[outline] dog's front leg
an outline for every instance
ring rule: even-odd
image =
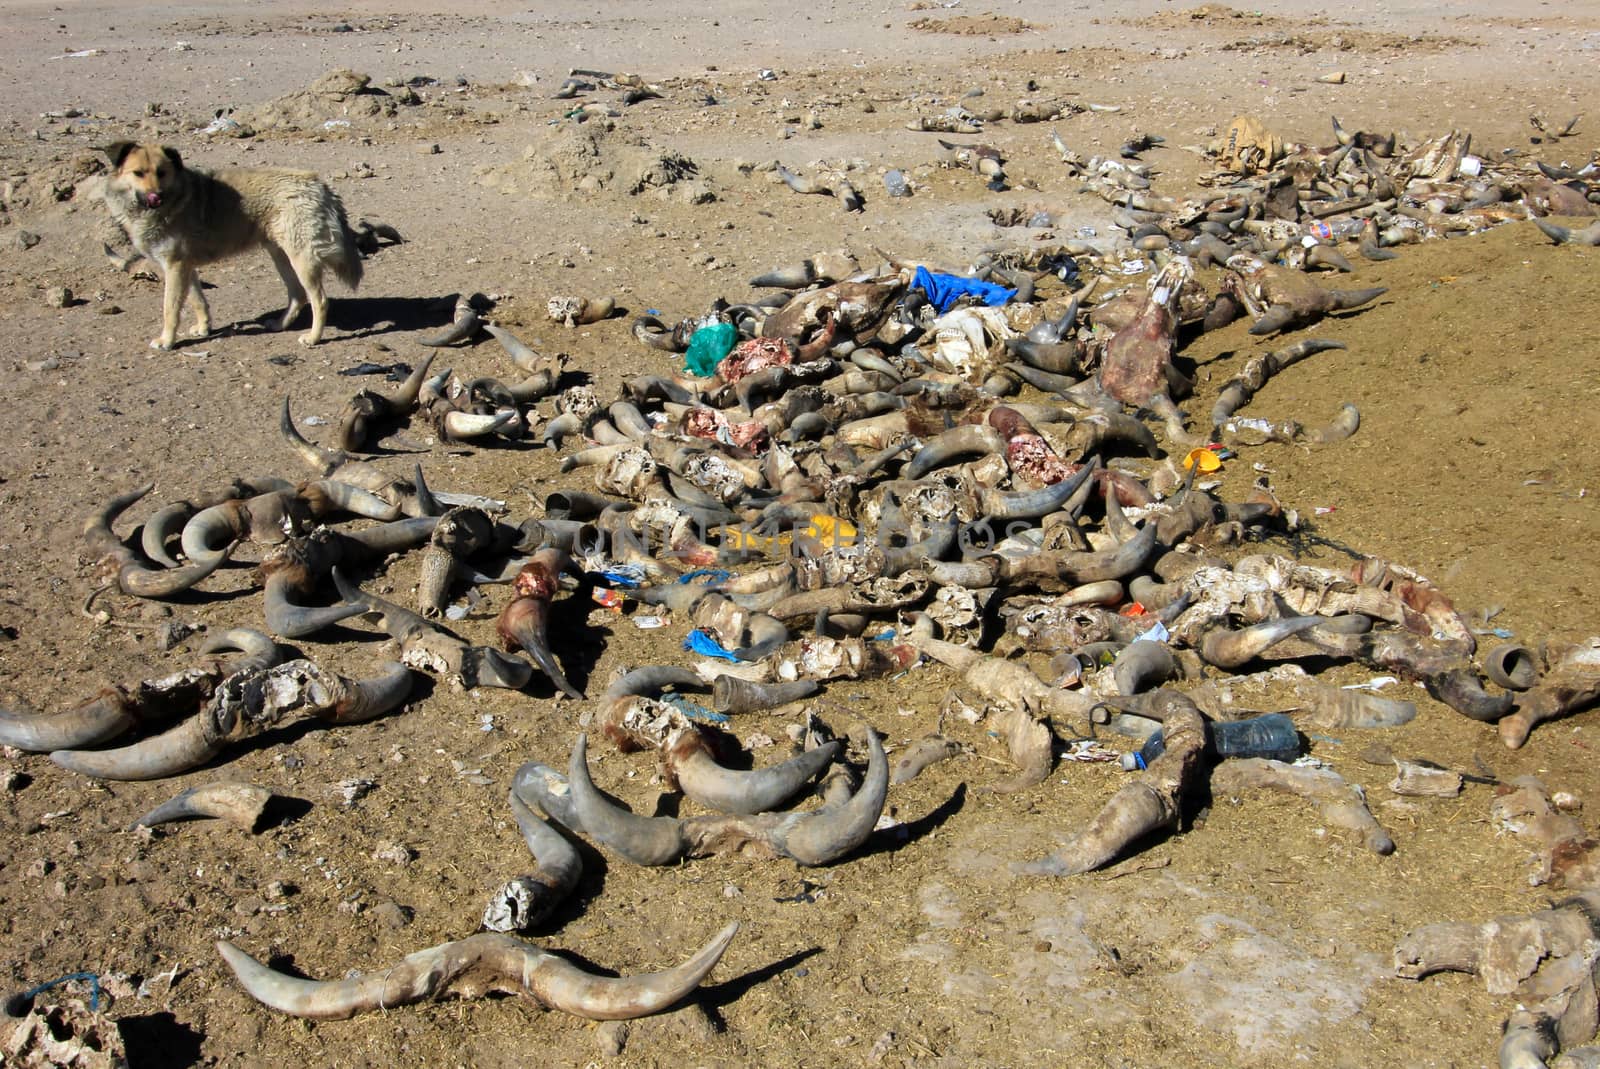
[[[152,348],[167,350],[172,349],[176,341],[183,302],[190,289],[198,290],[199,284],[194,267],[183,261],[161,263],[164,282],[162,335],[150,343]]]

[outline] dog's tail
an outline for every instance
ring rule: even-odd
[[[326,261],[327,265],[339,280],[352,290],[357,290],[363,276],[363,262],[356,241],[355,235],[348,222],[346,210],[341,200],[334,196],[334,204],[338,227],[336,247],[330,251]]]

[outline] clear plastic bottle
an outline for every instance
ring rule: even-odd
[[[1243,720],[1208,722],[1206,751],[1218,757],[1254,757],[1278,760],[1294,760],[1301,752],[1299,735],[1291,718],[1282,713],[1269,713]],[[1164,752],[1163,733],[1158,729],[1146,741],[1139,751],[1122,755],[1122,767],[1129,771],[1144,769]]]
[[[912,189],[904,173],[897,169],[891,169],[884,175],[884,181],[888,194],[892,197],[900,198],[912,196]]]
[[[1345,218],[1343,219],[1319,220],[1306,225],[1304,229],[1306,236],[1325,241],[1338,241],[1359,235],[1366,221],[1358,218]]]

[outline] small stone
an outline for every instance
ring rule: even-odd
[[[261,911],[266,904],[259,896],[247,896],[236,903],[233,908],[234,912],[243,916],[253,916]]]
[[[439,143],[426,143],[419,146],[419,152],[423,155],[435,155],[443,153]]]
[[[373,915],[383,927],[393,930],[397,930],[404,927],[410,923],[414,915],[414,911],[410,907],[403,906],[390,900],[386,900],[373,907]]]
[[[158,650],[165,652],[173,650],[189,636],[194,633],[195,628],[187,622],[169,619],[163,621],[157,625],[154,636],[154,641]]]
[[[630,1029],[628,1021],[605,1021],[597,1027],[595,1034],[596,1042],[602,1056],[607,1057],[618,1057],[625,1047]]]
[[[30,879],[40,879],[49,874],[54,868],[54,863],[46,859],[40,858],[31,863],[26,871],[26,876]]]
[[[408,865],[416,856],[416,852],[402,844],[391,842],[382,842],[372,853],[371,857],[375,860],[386,861],[400,866]]]
[[[14,242],[19,250],[28,250],[39,244],[42,240],[41,236],[36,233],[26,230],[18,230],[14,236]]]
[[[340,782],[333,788],[333,792],[341,795],[345,808],[352,808],[356,801],[372,791],[376,785],[373,781],[362,779],[351,779]]]
[[[45,299],[47,306],[55,308],[65,308],[73,303],[73,294],[69,288],[63,286],[49,287],[45,292]]]

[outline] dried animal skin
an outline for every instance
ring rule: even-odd
[[[1317,805],[1324,820],[1330,824],[1359,834],[1368,849],[1381,855],[1393,853],[1395,845],[1391,837],[1378,823],[1367,807],[1360,786],[1350,784],[1330,769],[1290,764],[1258,758],[1241,758],[1220,762],[1210,778],[1213,792],[1232,792],[1263,788],[1297,795]]]
[[[1500,1065],[1516,1067],[1542,1065],[1559,1050],[1593,1038],[1600,1015],[1595,988],[1595,971],[1600,962],[1600,891],[1588,890],[1551,908],[1528,914],[1498,917],[1484,923],[1452,922],[1428,925],[1410,932],[1394,949],[1394,965],[1397,976],[1416,980],[1441,970],[1478,974],[1491,994],[1516,996],[1518,1005],[1508,1020],[1500,1051]]]
[[[1407,761],[1395,759],[1396,775],[1389,785],[1389,790],[1398,795],[1454,798],[1459,795],[1463,784],[1463,778],[1460,773]]]
[[[1538,849],[1539,871],[1529,879],[1533,885],[1546,884],[1577,889],[1600,886],[1600,840],[1589,834],[1582,823],[1568,811],[1571,796],[1552,795],[1535,776],[1522,776],[1498,788],[1490,807],[1490,817],[1494,825],[1530,841]]]
[[[939,734],[930,734],[910,744],[902,750],[892,766],[890,781],[891,785],[897,785],[911,781],[926,768],[935,763],[961,755],[965,750],[961,743]]]
[[[1009,757],[1020,769],[1016,775],[990,785],[989,789],[998,794],[1015,793],[1042,782],[1052,770],[1054,737],[1047,722],[1036,719],[1023,707],[1007,706],[989,720],[993,731],[1006,744]]]
[[[1147,405],[1156,394],[1166,395],[1166,369],[1171,359],[1177,328],[1176,308],[1183,285],[1193,277],[1193,267],[1186,258],[1174,257],[1151,281],[1151,291],[1143,309],[1133,321],[1113,335],[1107,343],[1100,373],[1100,383],[1103,390],[1115,399],[1131,405]]]
[[[1498,728],[1503,742],[1510,748],[1519,748],[1537,724],[1580,710],[1600,698],[1600,636],[1551,653],[1549,666],[1538,685],[1520,696],[1516,710],[1501,721]]]

